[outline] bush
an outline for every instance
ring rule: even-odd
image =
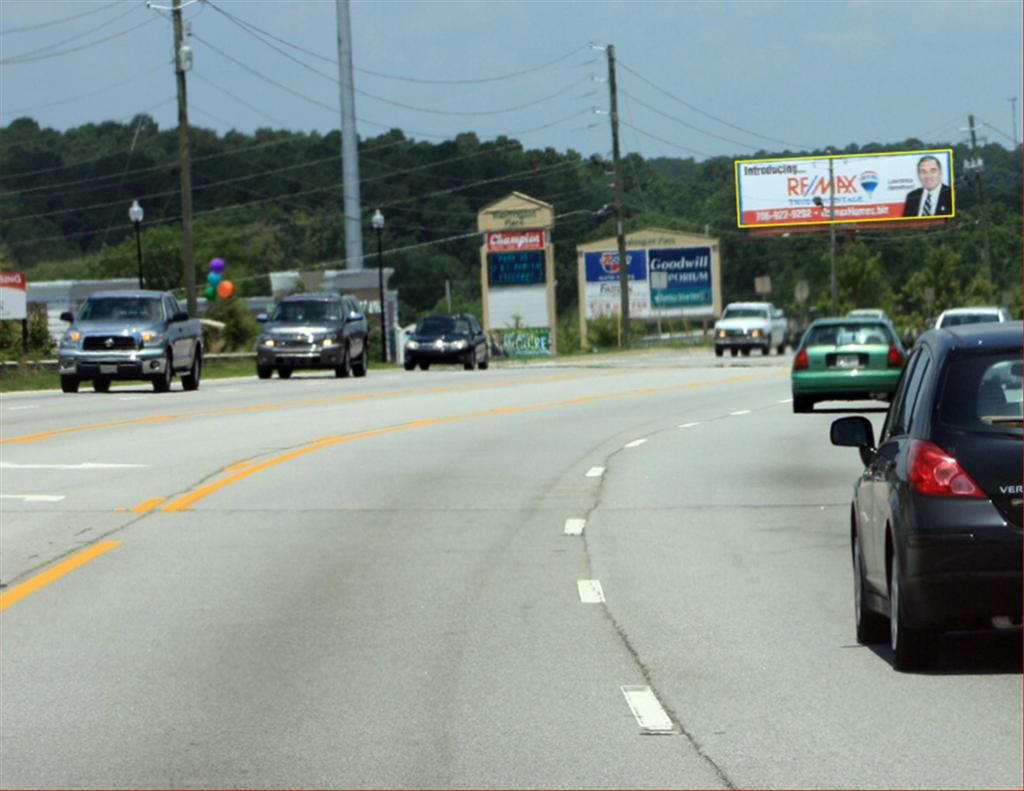
[[[54,345],[49,332],[46,306],[42,303],[28,303],[28,357],[48,357],[53,353]],[[22,326],[19,320],[0,321],[0,356],[8,359],[25,357],[22,345]]]
[[[240,298],[233,296],[225,300],[217,300],[207,304],[204,318],[210,319],[222,322],[226,325],[221,335],[226,351],[251,351],[260,330],[260,325],[252,316],[245,302]]]

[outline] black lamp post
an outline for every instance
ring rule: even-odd
[[[136,199],[134,200],[128,212],[130,220],[134,224],[137,246],[138,275],[139,287],[140,289],[144,288],[142,252],[141,244],[140,227],[144,217],[144,210]]]
[[[387,363],[387,348],[385,299],[383,277],[383,265],[381,235],[386,220],[378,208],[371,219],[372,226],[376,232],[378,265],[379,287],[381,334],[381,359],[382,363]]]

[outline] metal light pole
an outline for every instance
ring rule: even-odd
[[[371,218],[372,226],[376,232],[380,307],[381,335],[381,363],[387,363],[387,349],[385,297],[384,292],[382,247],[381,236],[385,222],[385,218],[378,207]]]
[[[830,207],[830,264],[831,304],[833,316],[838,315],[836,259],[835,203],[835,186],[833,160],[830,156],[829,163]]]
[[[134,200],[128,211],[129,218],[134,226],[137,245],[138,279],[140,289],[144,288],[142,251],[141,244],[140,227],[144,217],[144,210],[136,199]]]

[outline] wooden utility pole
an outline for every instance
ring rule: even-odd
[[[191,54],[189,50],[183,51],[182,0],[174,0],[173,17],[175,64],[177,86],[179,163],[182,223],[182,267],[189,315],[197,316],[197,304],[192,226],[192,208],[189,135],[185,71],[190,65]]]
[[[977,140],[974,115],[969,114],[969,127],[971,143],[972,158],[966,165],[966,169],[972,173],[978,204],[978,223],[981,229],[983,238],[982,259],[982,266],[983,276],[987,282],[991,282],[991,251],[988,230],[985,220],[983,191],[981,177],[981,172],[984,165],[983,159],[977,155]]]
[[[616,232],[619,261],[621,321],[622,329],[622,345],[627,348],[630,346],[630,312],[628,259],[624,231],[624,212],[622,175],[620,157],[614,46],[609,44],[606,49],[608,61],[608,79],[610,94],[610,117],[611,121],[614,189],[614,201],[616,213]]]

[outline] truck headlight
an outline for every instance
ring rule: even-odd
[[[261,338],[260,341],[260,345],[270,348],[274,347],[276,342],[271,338]]]
[[[59,344],[61,348],[71,348],[76,346],[81,337],[81,333],[78,331],[68,331],[62,337]]]
[[[143,343],[155,346],[161,345],[166,341],[166,336],[152,331],[145,331],[141,333],[141,338]]]
[[[453,349],[460,350],[467,348],[468,344],[466,340],[457,340],[453,342],[452,341],[451,346]]]
[[[751,333],[752,337],[757,338],[761,336],[761,330],[757,329],[753,329]]]
[[[335,343],[334,339],[330,338],[331,337],[327,337],[322,340],[322,347],[327,348],[333,346]]]
[[[415,340],[408,340],[404,348],[408,349],[415,350],[419,348],[420,344]]]

